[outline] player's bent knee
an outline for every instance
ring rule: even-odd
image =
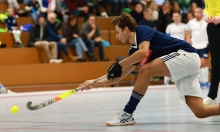
[[[151,66],[147,64],[147,65],[142,66],[140,70],[140,74],[143,74],[147,76],[152,76],[151,73],[152,75]]]

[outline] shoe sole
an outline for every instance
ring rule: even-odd
[[[135,122],[131,124],[122,124],[116,125],[112,125],[108,123],[106,123],[106,126],[124,126],[133,125],[137,122]]]

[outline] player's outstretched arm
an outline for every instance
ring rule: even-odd
[[[100,81],[92,85],[91,85],[93,81],[94,80],[88,80],[81,84],[80,86],[84,85],[83,86],[82,90],[85,90],[83,89],[88,90],[90,89],[94,86],[98,86],[105,85],[114,84],[119,82],[125,77],[132,71],[133,71],[136,66],[132,65],[128,67],[126,67],[126,68],[122,70],[122,73],[121,77],[116,78],[108,80],[107,78],[102,80],[103,81]]]

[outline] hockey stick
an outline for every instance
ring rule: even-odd
[[[70,91],[64,93],[52,99],[46,101],[42,103],[40,103],[34,106],[30,106],[33,104],[31,103],[33,102],[29,101],[26,106],[28,108],[26,109],[33,110],[37,110],[49,105],[56,102],[69,96],[79,91],[80,89],[81,91],[82,86],[81,86],[77,87],[77,88]],[[101,77],[96,79],[91,83],[94,84],[99,81],[104,79],[107,78],[107,75],[105,75]]]

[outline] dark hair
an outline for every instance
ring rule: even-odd
[[[135,32],[136,30],[137,24],[135,20],[130,14],[124,12],[119,16],[114,17],[114,19],[112,21],[112,25],[114,26],[118,25],[118,27],[122,29],[123,31],[124,29],[127,25],[128,29],[132,32]]]
[[[88,15],[90,16],[87,18],[94,17],[95,17],[96,20],[96,15],[92,13]]]
[[[74,14],[70,14],[72,15],[69,15],[68,19],[68,23],[69,23],[73,20],[77,19],[77,16]]]
[[[172,12],[172,14],[176,13],[180,15],[181,17],[181,15],[180,11],[176,11]]]

